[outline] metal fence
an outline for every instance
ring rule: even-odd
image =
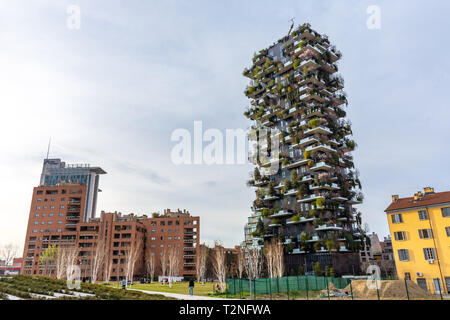
[[[419,288],[414,282],[407,280],[398,280],[383,278],[378,281],[372,280],[372,286],[366,285],[367,279],[353,283],[352,279],[320,276],[287,276],[278,278],[269,278],[249,279],[231,278],[226,280],[227,287],[226,292],[227,297],[259,299],[334,299],[338,298],[355,300],[366,299],[382,300],[387,299],[405,300],[426,299],[446,299],[450,298],[449,296],[445,296],[440,288],[437,293],[429,288],[426,290]]]

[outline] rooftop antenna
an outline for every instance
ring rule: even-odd
[[[46,160],[48,160],[50,148],[51,140],[51,136],[49,139],[48,147],[47,151]]]
[[[289,30],[288,35],[289,36],[294,26],[294,22],[295,18],[294,16],[293,18],[289,20],[291,23],[292,21],[292,23]]]

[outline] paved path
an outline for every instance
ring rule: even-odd
[[[204,296],[193,295],[193,296],[182,294],[163,292],[151,291],[136,289],[129,289],[127,290],[131,290],[140,291],[149,294],[156,294],[163,295],[167,297],[171,297],[174,298],[181,300],[237,300],[239,299],[235,299],[227,298],[229,299],[223,298],[218,298],[214,297]]]

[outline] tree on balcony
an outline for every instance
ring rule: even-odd
[[[314,272],[315,276],[322,276],[323,273],[322,270],[320,263],[320,262],[317,261],[314,265]]]

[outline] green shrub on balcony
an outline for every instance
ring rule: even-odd
[[[327,240],[325,243],[326,249],[331,252],[332,251],[336,251],[338,247],[338,245],[335,241],[331,240]]]
[[[304,153],[304,157],[305,161],[307,158],[308,160],[311,152],[309,151],[305,151]]]
[[[261,215],[262,217],[267,218],[269,215],[269,209],[265,208],[263,210],[262,208]]]
[[[295,70],[296,70],[300,64],[301,63],[300,59],[296,59],[293,64],[294,71]]]
[[[295,215],[290,219],[294,222],[299,222],[300,220],[300,215]]]
[[[322,198],[317,198],[316,201],[316,207],[321,209],[325,203],[325,199],[321,197]]]
[[[280,220],[276,218],[275,218],[273,219],[272,219],[271,223],[274,224],[280,224]]]
[[[313,129],[317,127],[320,126],[321,122],[322,121],[318,118],[314,118],[309,121],[309,126],[312,130]]]

